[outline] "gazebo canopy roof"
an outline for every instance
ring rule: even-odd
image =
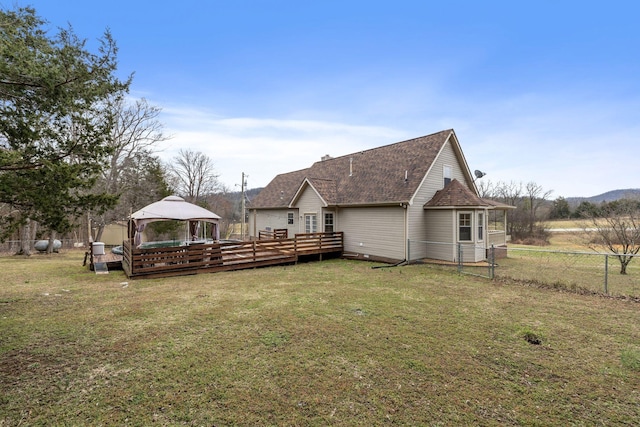
[[[182,198],[177,196],[168,196],[159,201],[148,205],[132,214],[131,218],[138,224],[167,220],[196,221],[203,221],[217,223],[222,217],[210,211],[194,204],[187,202]]]

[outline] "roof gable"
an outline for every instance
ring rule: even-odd
[[[297,171],[277,175],[251,202],[251,207],[268,208],[287,208],[298,190],[306,176],[309,169],[305,169]]]
[[[313,190],[326,206],[333,203],[336,197],[335,182],[334,180],[330,180],[314,178],[305,178],[293,197],[290,203],[290,207],[293,207],[304,192],[305,188],[309,187]]]
[[[453,130],[449,129],[429,135],[413,139],[317,162],[307,169],[276,176],[260,193],[252,202],[252,208],[287,208],[300,190],[305,179],[329,205],[358,205],[406,203],[411,201],[446,142],[452,139],[454,148],[465,174],[472,181]]]
[[[454,179],[442,189],[436,192],[434,196],[424,206],[425,209],[430,209],[458,207],[492,207],[494,206],[477,196],[474,192],[467,188],[456,179]]]

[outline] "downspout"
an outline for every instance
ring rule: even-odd
[[[508,234],[507,236],[508,230],[507,218],[508,219],[506,208],[503,211],[502,209],[503,214],[504,224],[504,244],[507,245],[507,240]]]
[[[458,213],[455,207],[452,211],[452,237],[453,235],[452,244],[452,257],[453,261],[457,262],[458,258],[458,253],[457,249],[458,241]]]
[[[408,240],[409,236],[408,211],[408,204],[406,203],[401,203],[402,206],[404,210],[404,243],[405,241],[404,248],[404,261],[409,262],[410,260],[408,259],[409,251],[409,244]]]
[[[253,235],[254,239],[257,239],[257,210],[255,209],[253,209]]]
[[[386,268],[390,268],[400,266],[404,264],[408,264],[406,260],[406,259],[395,264],[387,265],[372,266],[371,268],[373,269]]]
[[[485,245],[485,248],[488,249],[491,247],[491,243],[489,241],[489,209],[485,207],[484,220],[483,229]]]

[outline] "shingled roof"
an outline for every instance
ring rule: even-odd
[[[454,131],[449,129],[437,133],[360,152],[316,162],[310,168],[278,175],[260,192],[252,202],[252,208],[287,208],[297,193],[307,185],[312,185],[328,205],[357,205],[403,203],[409,202],[419,187],[423,179],[445,143],[451,138],[457,142]]]
[[[432,208],[467,207],[486,207],[493,206],[487,201],[479,197],[466,187],[460,183],[457,179],[454,179],[442,189],[437,191],[433,197],[424,206],[425,209]]]
[[[434,196],[424,205],[424,209],[433,209],[457,207],[485,207],[491,209],[515,209],[515,207],[499,202],[493,200],[480,198],[457,180],[454,179],[442,189],[436,192]]]

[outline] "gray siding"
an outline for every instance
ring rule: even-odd
[[[315,214],[317,218],[317,231],[322,231],[322,209],[324,204],[322,200],[312,188],[307,185],[296,202],[295,206],[298,208],[299,214],[303,218],[299,218],[299,226],[297,232],[300,233],[305,233],[305,225],[304,218],[305,214]]]
[[[438,226],[433,224],[432,224],[428,215],[428,211],[423,210],[423,206],[429,199],[423,201],[421,197],[421,201],[407,207],[408,234],[408,238],[413,241],[422,241],[427,240],[427,235],[431,227]],[[415,259],[416,257],[421,258],[425,258],[424,248],[422,248],[422,252],[417,252],[421,248],[411,248],[411,257]]]
[[[429,227],[422,240],[427,243],[412,245],[411,253],[412,259],[427,258],[454,261],[456,252],[455,243],[456,234],[455,213],[451,210],[430,210],[425,211],[426,217]]]
[[[408,237],[413,241],[426,241],[442,243],[441,245],[432,245],[428,247],[424,245],[412,245],[411,250],[411,259],[428,258],[452,260],[451,246],[456,240],[455,228],[452,221],[453,215],[451,211],[425,211],[423,207],[436,193],[444,187],[444,177],[443,173],[445,165],[451,167],[451,178],[456,179],[462,183],[466,183],[464,173],[453,148],[451,142],[447,142],[443,147],[415,195],[408,209]]]
[[[427,219],[432,226],[427,233],[425,248],[427,252],[425,258],[439,259],[451,261],[456,261],[458,257],[458,212],[472,212],[472,230],[473,242],[465,242],[462,244],[463,258],[463,262],[478,262],[486,259],[485,241],[477,241],[477,210],[465,210],[427,210]],[[412,259],[416,259],[413,254],[414,250],[412,248]],[[486,236],[486,217],[484,229]]]
[[[288,209],[268,210],[265,209],[257,211],[257,216],[253,210],[249,222],[249,232],[251,237],[257,237],[259,231],[270,229],[273,230],[287,228],[289,236],[292,236],[298,232],[299,215],[296,209]],[[287,222],[288,216],[288,212],[294,212],[294,224],[290,226]]]
[[[405,258],[406,237],[404,228],[405,218],[405,209],[400,206],[396,207],[343,208],[338,211],[338,226],[337,230],[344,231],[344,251],[348,252],[401,260]]]
[[[435,160],[432,166],[422,184],[416,193],[412,202],[412,206],[418,204],[420,208],[435,195],[436,191],[441,190],[444,186],[444,180],[443,171],[445,165],[450,166],[452,171],[451,179],[457,179],[460,183],[470,185],[466,182],[462,167],[457,158],[450,142],[447,142],[443,147],[441,152]]]
[[[463,254],[462,253],[463,262],[469,262],[469,263],[481,261],[485,259],[484,254],[485,250],[483,246],[478,246],[478,244],[470,243],[462,244],[462,248]]]

